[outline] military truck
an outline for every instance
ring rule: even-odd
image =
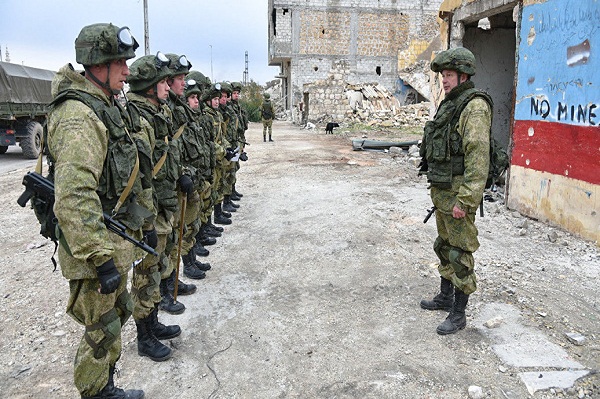
[[[32,159],[37,158],[41,149],[41,141],[45,126],[48,109],[48,104],[52,101],[51,88],[51,82],[56,72],[4,62],[0,62],[0,154],[5,154],[9,146],[19,144],[25,157]]]

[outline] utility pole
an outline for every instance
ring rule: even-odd
[[[214,82],[213,70],[212,53],[212,46],[213,45],[209,44],[210,50],[210,58],[211,76],[211,82],[215,83]]]
[[[243,85],[245,86],[249,83],[248,80],[248,51],[245,51],[245,69],[243,73]]]
[[[148,0],[144,0],[143,2],[144,24],[144,33],[145,51],[145,55],[150,55],[149,34],[148,12]]]

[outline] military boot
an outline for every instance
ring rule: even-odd
[[[465,328],[466,324],[466,318],[465,311],[468,301],[469,295],[466,294],[458,289],[455,289],[454,302],[452,309],[446,319],[437,328],[437,334],[444,335],[453,334],[460,330]]]
[[[209,228],[218,232],[223,232],[224,230],[224,228],[223,227],[214,225],[211,220],[211,217],[209,216],[206,224],[208,227]]]
[[[171,349],[159,341],[153,332],[152,325],[152,316],[147,316],[145,319],[135,320],[135,322],[137,329],[137,340],[138,354],[141,356],[148,356],[151,360],[159,362],[168,360],[171,357],[172,353]]]
[[[190,252],[190,256],[194,259],[194,263],[197,268],[202,271],[207,271],[211,269],[211,267],[210,263],[205,263],[198,261],[196,257],[198,256],[196,252],[195,247],[193,247]]]
[[[103,399],[143,399],[145,396],[144,391],[140,390],[124,390],[120,388],[115,387],[114,380],[115,366],[109,366],[109,376],[107,385],[97,394],[93,396],[81,396],[82,399]]]
[[[266,142],[266,135],[263,135],[263,141]]]
[[[205,223],[201,225],[200,230],[201,231],[203,236],[216,237],[220,237],[222,236],[221,232],[211,228],[207,223]]]
[[[196,241],[193,247],[196,256],[198,256],[207,257],[210,253],[210,251],[205,248],[204,247],[201,242]]]
[[[421,300],[420,304],[421,308],[428,310],[440,310],[451,311],[454,301],[454,287],[450,280],[441,277],[440,292],[431,300]]]
[[[216,239],[206,234],[203,228],[201,227],[195,237],[196,241],[196,243],[200,243],[203,246],[208,246],[216,244]]]
[[[154,309],[150,314],[151,320],[152,331],[158,340],[164,340],[174,338],[181,334],[181,328],[177,325],[164,325],[158,321],[158,310],[156,305]]]
[[[184,296],[187,295],[191,295],[196,292],[197,288],[195,284],[187,284],[181,281],[182,280],[177,280],[178,295]],[[171,276],[167,279],[168,287],[169,292],[174,296],[174,284],[175,280],[174,276],[176,271],[173,271]]]
[[[159,309],[171,314],[176,315],[183,313],[185,310],[185,305],[180,302],[174,300],[173,295],[169,289],[169,279],[173,279],[170,284],[174,284],[174,271],[169,278],[161,280],[159,287],[160,288],[161,300],[159,303]]]
[[[229,195],[225,195],[224,198],[224,200],[222,204],[222,211],[229,212],[235,212],[237,211],[236,207],[234,207],[232,202],[229,198]]]
[[[242,198],[243,196],[243,194],[242,194],[236,190],[235,184],[234,184],[232,189],[232,193],[234,193],[237,197]]]
[[[224,225],[228,225],[232,223],[231,219],[228,218],[223,215],[222,211],[222,207],[220,203],[214,206],[214,219],[215,223]]]
[[[239,201],[241,200],[241,196],[240,198],[233,190],[232,193],[230,195],[230,200],[235,201]],[[234,205],[238,205],[236,204],[234,203]],[[238,206],[239,208],[239,205]]]
[[[195,264],[195,255],[193,249],[187,254],[182,256],[183,261],[184,265],[184,275],[189,278],[194,279],[204,279],[206,276],[205,272],[199,269]]]
[[[228,196],[227,195],[225,201],[231,206],[237,209],[238,207],[239,209],[240,205],[233,202],[233,193]]]
[[[274,140],[272,140],[271,135],[270,133],[269,136],[269,142],[274,142]]]

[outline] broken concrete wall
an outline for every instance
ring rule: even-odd
[[[269,0],[269,64],[281,66],[280,76],[287,108],[291,110],[304,100],[304,84],[327,79],[333,71],[339,70],[335,63],[342,61],[348,66],[344,70],[344,81],[353,84],[378,82],[394,93],[398,77],[399,53],[403,60],[417,60],[420,51],[429,48],[429,44],[437,34],[436,17],[440,0]]]

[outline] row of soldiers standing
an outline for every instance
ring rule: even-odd
[[[143,175],[152,176],[147,185],[152,194],[155,218],[151,226],[144,227],[144,231],[156,231],[158,257],[147,255],[134,270],[132,285],[134,308],[133,316],[137,326],[138,353],[159,362],[171,357],[171,349],[159,341],[177,336],[182,332],[178,325],[166,326],[157,321],[157,308],[172,314],[181,314],[186,306],[174,299],[174,294],[189,295],[196,291],[196,285],[183,283],[177,278],[174,266],[179,264],[179,254],[183,261],[183,274],[190,279],[203,279],[212,265],[198,261],[197,256],[204,257],[210,253],[204,246],[214,244],[223,231],[222,225],[232,224],[231,215],[240,206],[232,201],[241,199],[241,194],[235,190],[236,173],[239,168],[239,157],[245,158],[245,132],[249,124],[245,112],[238,102],[242,86],[239,82],[214,84],[200,72],[191,70],[192,65],[184,55],[158,53],[154,55],[143,56],[132,63],[127,80],[130,86],[129,107],[134,110],[129,114],[139,117],[142,129],[134,136],[140,150],[140,169]],[[160,82],[168,84],[168,91],[161,91],[157,86]]]
[[[203,279],[211,266],[198,260],[196,256],[207,256],[210,252],[203,246],[213,244],[223,231],[222,225],[231,223],[231,214],[239,205],[233,203],[242,196],[235,188],[239,160],[246,160],[244,133],[248,126],[247,117],[237,101],[241,90],[240,83],[213,83],[199,72],[191,70],[192,64],[182,55],[160,53],[141,57],[128,66],[126,61],[133,58],[139,45],[128,28],[101,23],[83,27],[75,41],[76,60],[85,70],[78,73],[70,63],[60,69],[52,83],[53,100],[48,118],[47,153],[50,180],[54,181],[54,215],[57,222],[58,256],[62,274],[69,282],[68,315],[85,327],[74,361],[74,382],[82,398],[144,398],[143,390],[124,390],[115,386],[114,377],[117,362],[121,355],[121,329],[132,314],[136,324],[138,353],[155,361],[163,361],[172,357],[172,350],[160,341],[181,335],[179,325],[164,325],[158,321],[158,309],[178,315],[186,309],[175,296],[194,294],[197,286],[179,281],[176,271],[183,258],[183,275],[192,279]],[[128,235],[145,242],[159,255],[146,254],[106,228],[104,215],[108,215],[125,227]],[[125,105],[117,101],[126,81],[130,88]],[[128,289],[128,277],[134,264],[131,294]]]

